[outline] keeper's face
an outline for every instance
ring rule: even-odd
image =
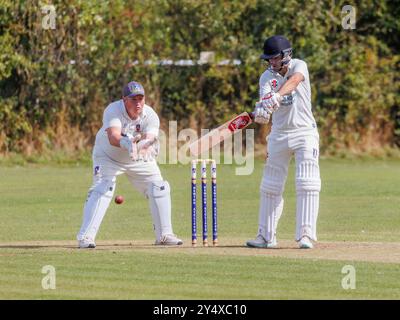
[[[145,104],[145,97],[142,95],[137,95],[133,97],[125,97],[123,98],[128,114],[133,118],[135,118],[141,114],[144,106]]]

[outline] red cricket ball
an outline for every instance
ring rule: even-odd
[[[118,194],[115,198],[115,203],[118,204],[122,204],[124,200],[123,196],[119,195]]]

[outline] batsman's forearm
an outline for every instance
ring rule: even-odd
[[[289,94],[296,89],[300,82],[304,80],[304,76],[300,73],[295,73],[287,82],[283,84],[283,85],[278,92],[281,96],[283,96]]]

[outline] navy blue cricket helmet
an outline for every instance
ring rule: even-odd
[[[283,64],[287,64],[290,60],[292,52],[292,48],[290,43],[288,39],[281,35],[274,35],[274,36],[267,38],[264,43],[263,50],[263,54],[259,58],[266,60],[277,57],[281,54]]]

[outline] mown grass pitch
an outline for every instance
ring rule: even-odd
[[[91,168],[84,166],[66,167],[52,166],[0,167],[0,201],[0,299],[259,299],[400,299],[400,164],[398,160],[383,161],[373,160],[352,162],[348,160],[322,160],[321,165],[322,187],[318,228],[319,243],[314,250],[298,250],[294,242],[295,210],[294,170],[292,164],[285,190],[285,208],[278,230],[279,250],[248,249],[244,247],[245,241],[255,236],[257,230],[259,187],[263,162],[256,162],[254,174],[247,176],[236,176],[233,165],[218,165],[219,248],[190,248],[190,166],[175,165],[161,166],[164,178],[170,182],[172,189],[174,231],[184,240],[184,247],[159,248],[152,245],[154,241],[147,201],[133,191],[125,177],[119,177],[116,193],[124,195],[125,201],[121,206],[112,203],[104,220],[97,239],[98,247],[94,250],[76,250],[75,236],[82,220],[82,209],[91,180]],[[56,290],[42,289],[42,268],[46,265],[53,265],[56,271]],[[354,266],[356,273],[356,289],[342,289],[342,268],[346,265]]]

